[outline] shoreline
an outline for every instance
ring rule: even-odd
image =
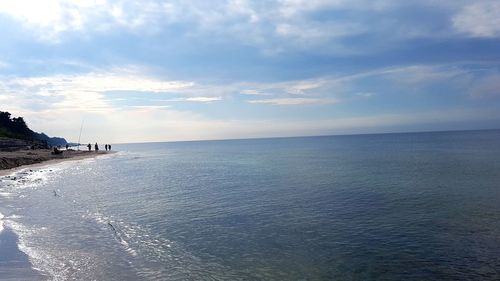
[[[19,246],[19,236],[12,228],[5,224],[5,220],[9,220],[10,212],[4,209],[0,205],[0,254],[0,275],[2,280],[46,280],[50,279],[49,274],[34,267],[28,254],[23,251]],[[117,151],[85,151],[65,150],[62,155],[51,155],[52,150],[41,149],[29,150],[10,152],[0,151],[0,177],[9,176],[26,169],[34,170],[41,169],[48,166],[68,161],[75,161],[107,155],[115,153]],[[4,168],[6,164],[11,166]],[[0,192],[3,188],[0,184]]]
[[[36,168],[52,164],[55,164],[66,161],[83,159],[116,153],[116,151],[98,151],[100,152],[91,151],[63,150],[63,154],[59,155],[51,155],[52,150],[44,149],[38,149],[36,150],[28,150],[9,152],[0,151],[0,176],[3,176],[11,174],[21,169],[30,168]]]
[[[0,232],[0,251],[3,255],[0,255],[0,275],[2,276],[2,280],[48,280],[49,276],[46,273],[34,268],[28,255],[19,248],[19,237],[10,227],[4,227]]]

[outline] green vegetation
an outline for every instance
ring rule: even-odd
[[[11,118],[11,114],[8,112],[4,112],[0,111],[0,137],[5,137],[9,138],[20,139],[30,141],[40,141],[45,142],[51,146],[64,145],[67,143],[64,138],[50,137],[43,133],[38,133],[31,130],[27,125],[23,118],[24,117],[17,117]]]
[[[0,111],[0,136],[13,138],[27,140],[33,140],[35,133],[31,130],[30,130],[22,117],[17,117],[11,118],[11,114],[8,112],[4,112]]]

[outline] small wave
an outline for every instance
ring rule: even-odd
[[[124,239],[123,239],[121,234],[120,233],[111,222],[108,222],[107,224],[112,231],[115,238],[117,240],[124,246],[126,251],[130,254],[134,256],[138,255],[137,254],[137,253],[134,249],[130,247],[129,243]]]
[[[19,239],[17,244],[20,251],[26,254],[31,264],[31,268],[36,271],[42,273],[43,275],[48,274],[52,277],[52,280],[62,280],[57,272],[49,270],[51,267],[45,266],[50,263],[53,259],[48,255],[32,246],[26,241],[26,237],[32,236],[34,233],[47,230],[44,227],[40,228],[37,230],[31,229],[13,220],[9,220],[8,225],[9,229],[11,229],[15,232]],[[20,217],[18,216],[10,216],[11,219]],[[48,271],[42,270],[41,268],[49,269]]]
[[[4,189],[0,195],[5,195],[9,196],[12,191],[17,190],[22,190],[28,188],[36,188],[40,186],[45,184],[59,169],[55,168],[45,169],[29,169],[25,168],[27,169],[20,170],[10,175],[4,176],[1,178],[1,182]]]
[[[1,212],[0,215],[0,232],[2,232],[4,228],[3,225],[4,221],[3,223],[4,216]]]
[[[12,193],[8,192],[0,192],[0,196],[6,198],[10,198],[12,195]]]
[[[92,218],[98,223],[103,225],[107,225],[107,226],[111,231],[114,238],[117,241],[124,247],[126,252],[133,256],[137,256],[137,252],[130,245],[124,237],[129,238],[129,235],[126,233],[122,233],[122,231],[116,226],[112,223],[112,218],[104,215],[99,212],[93,212],[87,211],[87,215],[84,217]]]

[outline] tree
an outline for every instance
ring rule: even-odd
[[[10,117],[12,115],[8,112],[4,112],[0,111],[0,126],[8,126],[8,123],[9,125],[11,121]]]
[[[31,131],[22,117],[16,117],[11,119],[11,114],[8,112],[0,112],[0,129],[1,135],[8,137],[24,139],[28,140],[32,140],[35,132]]]
[[[22,139],[32,141],[40,141],[46,143],[50,145],[64,145],[68,142],[63,138],[59,138],[55,137],[51,138],[43,133],[37,133],[31,130],[26,123],[23,117],[17,117],[11,118],[11,114],[8,112],[4,112],[0,111],[0,137],[4,137]]]

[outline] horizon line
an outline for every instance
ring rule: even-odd
[[[404,134],[431,133],[461,132],[476,131],[495,131],[500,130],[500,128],[484,128],[480,129],[460,129],[438,130],[409,131],[380,132],[368,133],[359,133],[337,134],[311,135],[287,136],[279,136],[259,137],[237,138],[219,139],[181,140],[159,141],[130,142],[116,143],[110,143],[113,145],[140,144],[170,143],[189,142],[229,141],[246,140],[259,140],[274,139],[297,138],[326,137],[358,136],[377,135]]]

